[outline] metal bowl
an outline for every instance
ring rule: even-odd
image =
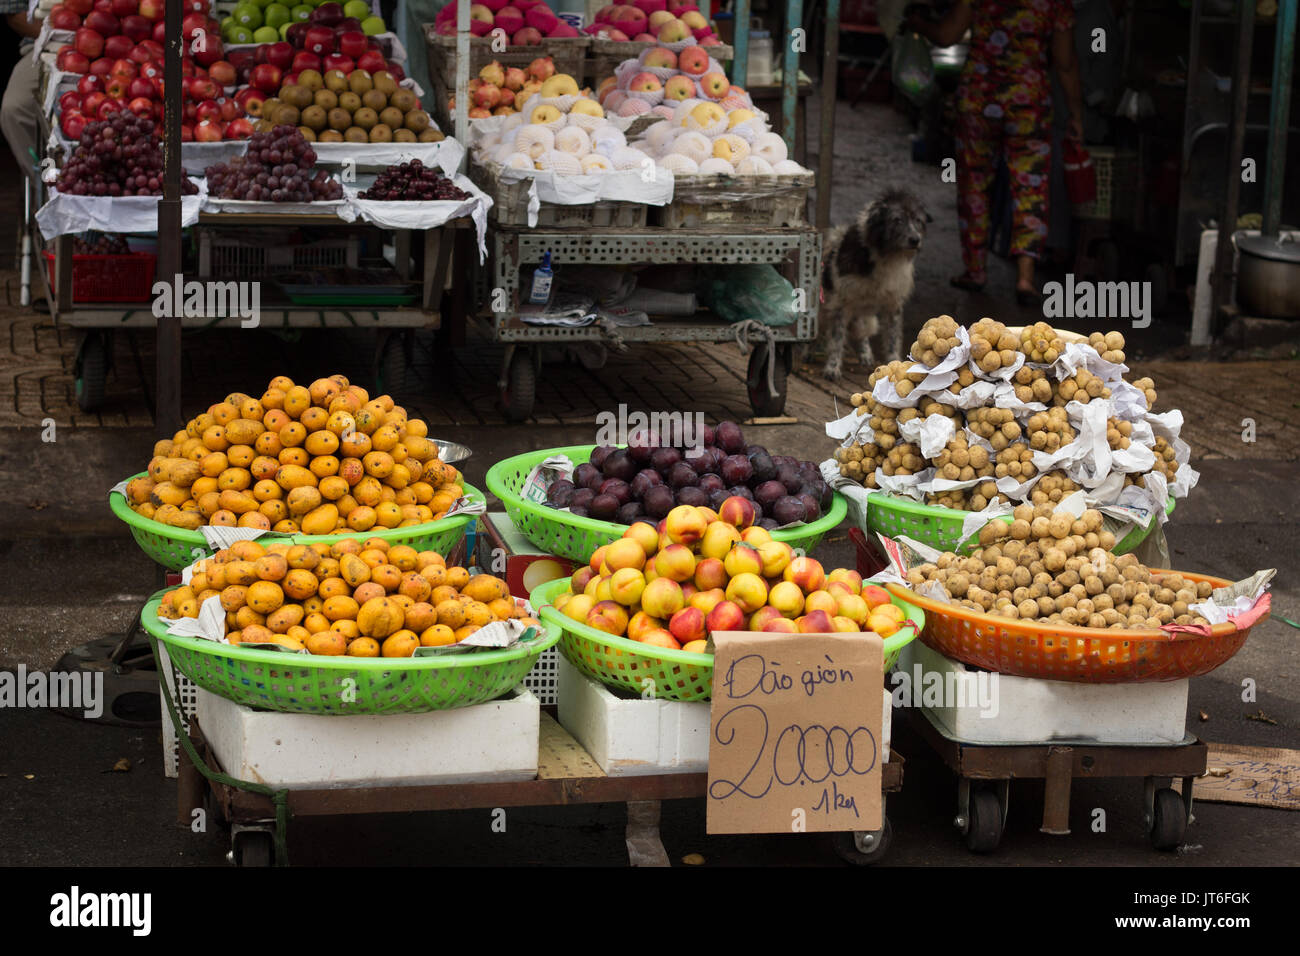
[[[466,460],[472,456],[472,450],[462,444],[439,439],[430,439],[438,447],[438,456],[441,461],[448,464],[456,464]]]

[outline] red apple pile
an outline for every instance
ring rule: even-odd
[[[483,0],[470,6],[470,27],[474,36],[503,35],[509,46],[523,46],[540,45],[545,38],[575,38],[580,36],[579,31],[563,20],[541,0]],[[436,33],[453,37],[457,33],[456,20],[457,4],[449,3],[441,9],[435,18]]]
[[[617,0],[599,10],[585,32],[599,38],[617,41],[676,43],[692,38],[702,46],[721,46],[721,41],[714,33],[707,19],[693,0]]]
[[[478,76],[470,80],[468,91],[472,105],[468,115],[471,119],[482,118],[492,115],[509,115],[519,111],[520,106],[534,94],[540,92],[543,81],[556,74],[552,57],[535,58],[526,68],[506,67],[494,60],[480,70]],[[455,96],[449,97],[449,110],[455,112]]]
[[[156,135],[162,135],[164,38],[163,0],[65,0],[51,9],[50,19],[55,28],[73,31],[73,42],[59,49],[55,66],[64,72],[81,74],[76,87],[60,96],[60,129],[69,140],[80,140],[88,123],[122,112],[154,121]],[[225,60],[218,21],[208,14],[209,0],[185,0],[186,13],[181,25],[186,47],[182,64],[184,88],[182,141],[209,141],[246,138],[252,131],[252,124],[242,118],[243,104],[225,93],[239,81],[235,54]]]
[[[342,185],[324,170],[315,169],[317,155],[300,131],[292,125],[279,125],[268,131],[254,133],[250,138],[245,155],[232,158],[228,163],[217,163],[205,169],[210,194],[219,198],[279,202],[305,202],[335,200],[342,197]]]
[[[138,117],[126,112],[117,112],[102,121],[89,122],[85,125],[81,142],[61,171],[56,185],[59,192],[82,196],[156,196],[162,193],[163,165],[161,142],[155,134],[155,123],[147,117]],[[186,177],[183,181],[183,193],[197,194],[198,186]]]
[[[296,83],[298,74],[304,70],[314,70],[321,73],[338,70],[347,75],[357,68],[372,73],[386,71],[399,82],[405,78],[404,69],[395,62],[386,59],[379,41],[363,32],[358,19],[344,17],[342,8],[337,2],[326,2],[314,9],[308,20],[295,23],[288,27],[283,41],[260,44],[253,50],[249,70],[240,77],[264,94],[273,95],[283,83]],[[257,69],[265,64],[274,67],[279,74]]]
[[[752,102],[744,90],[731,85],[726,75],[719,69],[712,69],[708,48],[699,44],[686,47],[677,53],[662,45],[647,48],[639,57],[640,69],[620,68],[617,75],[605,78],[597,87],[596,98],[607,110],[626,117],[647,111],[626,93],[632,92],[652,93],[662,91],[664,103],[648,111],[671,119],[676,103],[690,99],[703,99],[719,103],[728,114],[735,109],[751,109]]]

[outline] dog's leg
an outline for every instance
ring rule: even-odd
[[[901,360],[904,356],[903,334],[904,330],[903,319],[903,312],[900,307],[891,318],[891,326],[888,345],[889,353],[886,357],[887,361]]]
[[[857,343],[857,349],[859,361],[868,371],[875,371],[876,361],[871,343],[871,331],[878,326],[874,316],[863,320],[861,330],[861,336]]]
[[[823,310],[822,317],[827,332],[826,341],[826,358],[822,371],[823,377],[831,381],[838,381],[842,373],[842,357],[845,344],[846,322],[844,314],[839,309],[827,308]]]

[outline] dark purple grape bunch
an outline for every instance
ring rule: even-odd
[[[227,163],[219,163],[205,169],[210,194],[219,198],[257,201],[306,203],[341,199],[343,194],[342,185],[325,171],[316,169],[317,154],[297,128],[290,125],[280,125],[269,130],[253,134],[249,139],[245,154],[233,158]]]
[[[418,158],[410,161],[389,166],[379,175],[372,186],[359,194],[359,198],[386,201],[461,201],[469,198],[469,194],[458,188],[441,170],[424,165]]]
[[[164,174],[161,142],[157,137],[153,120],[120,110],[104,120],[87,123],[78,146],[60,172],[56,186],[61,193],[84,196],[157,196],[162,194]],[[196,194],[199,188],[187,177],[182,177],[182,194]]]
[[[739,424],[730,421],[704,428],[699,445],[689,448],[662,445],[659,436],[642,431],[629,436],[627,449],[603,445],[594,449],[589,461],[578,465],[571,480],[556,481],[548,491],[547,505],[585,516],[629,525],[638,520],[658,521],[679,505],[707,506],[717,510],[726,498],[736,494],[754,503],[758,523],[769,530],[783,525],[817,520],[830,506],[834,495],[814,463],[787,456],[773,456],[762,446],[747,444]]]

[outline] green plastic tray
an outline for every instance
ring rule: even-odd
[[[173,527],[142,516],[131,509],[122,493],[110,493],[110,508],[116,516],[128,525],[137,543],[148,556],[170,570],[179,571],[199,559],[213,554],[201,532]],[[373,528],[365,532],[348,532],[329,535],[263,535],[265,540],[288,539],[297,544],[324,542],[333,543],[348,537],[364,539],[373,537],[385,539],[392,545],[405,544],[420,550],[434,550],[446,557],[466,533],[466,526],[477,519],[475,514],[453,516],[422,524],[390,529]],[[486,501],[484,493],[467,484],[462,484],[465,495],[475,501]],[[140,473],[130,478],[142,477],[147,473]]]
[[[565,659],[583,674],[609,686],[643,694],[646,689],[643,683],[647,678],[654,682],[656,699],[690,702],[711,699],[713,664],[713,655],[652,647],[626,638],[614,636],[570,619],[552,605],[554,598],[569,588],[569,578],[562,578],[542,585],[530,593],[530,601],[548,627],[563,632],[558,646]],[[914,628],[899,631],[884,640],[884,670],[891,668],[904,647],[925,628],[925,614],[920,608],[892,594],[891,601],[905,611]]]
[[[534,466],[553,455],[564,454],[577,465],[588,461],[596,445],[584,445],[549,449],[527,453],[502,460],[491,467],[486,476],[487,489],[501,501],[512,524],[543,552],[587,563],[598,548],[622,536],[626,530],[626,525],[579,516],[526,501],[518,493]],[[831,531],[839,525],[847,513],[847,501],[836,491],[830,509],[816,521],[802,526],[772,532],[772,538],[808,553]]]
[[[872,494],[867,497],[867,529],[893,538],[901,534],[942,551],[952,550],[961,540],[963,521],[968,512],[935,505],[927,505],[908,499],[882,494]],[[1135,528],[1116,543],[1114,551],[1118,555],[1134,550],[1145,540],[1155,526],[1154,522],[1146,528]],[[1166,501],[1166,515],[1172,515],[1176,501],[1171,494]],[[969,543],[961,550],[965,554],[973,549],[973,543]],[[1007,516],[1003,519],[1009,522],[1013,519]]]
[[[541,653],[558,642],[561,632],[548,624],[531,639],[506,649],[433,657],[399,658],[364,658],[308,655],[244,648],[199,638],[171,636],[157,613],[161,600],[161,592],[148,602],[140,618],[147,632],[165,645],[173,665],[192,682],[210,692],[243,705],[277,712],[340,716],[410,714],[460,708],[495,699],[518,685],[533,667]]]

